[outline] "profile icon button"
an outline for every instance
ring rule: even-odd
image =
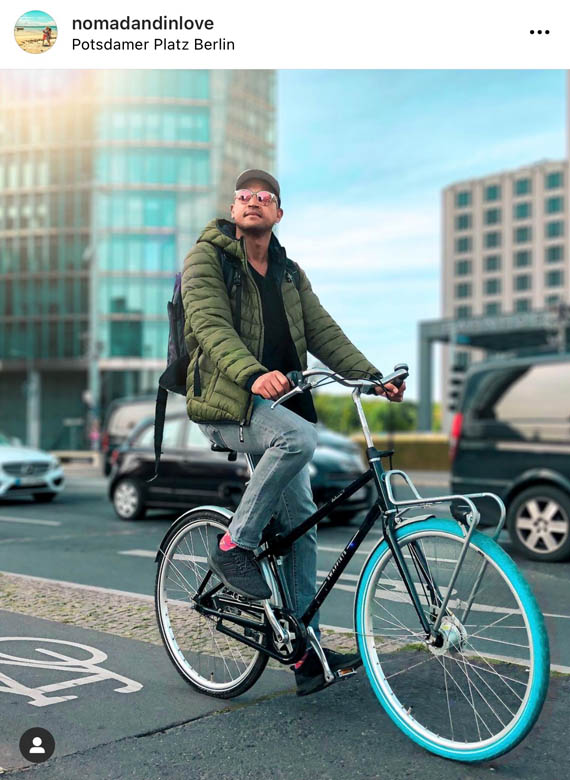
[[[36,727],[27,730],[20,739],[19,746],[22,756],[29,761],[35,763],[40,763],[49,759],[53,754],[55,747],[55,740],[51,733],[47,730],[42,728]]]

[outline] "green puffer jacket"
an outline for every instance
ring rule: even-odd
[[[190,419],[196,422],[234,421],[249,426],[252,409],[252,394],[246,387],[247,379],[254,374],[268,370],[260,363],[264,340],[261,300],[257,286],[249,270],[245,254],[244,238],[235,239],[235,224],[222,219],[209,222],[197,243],[186,256],[182,278],[182,293],[185,315],[185,340],[190,360],[187,375],[187,409]],[[352,343],[320,303],[303,270],[286,257],[285,250],[272,234],[269,250],[269,263],[278,263],[277,272],[290,331],[303,370],[307,368],[307,350],[331,369],[349,377],[352,370],[380,373]],[[221,247],[228,257],[241,265],[242,271],[240,334],[234,328],[235,285],[229,298],[216,247]],[[301,284],[297,289],[288,270],[297,266]],[[195,375],[200,380],[195,388]]]

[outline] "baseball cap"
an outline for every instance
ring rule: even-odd
[[[242,188],[246,182],[252,179],[257,179],[266,183],[271,191],[277,196],[279,207],[281,203],[280,192],[280,187],[278,182],[272,175],[265,171],[258,169],[247,169],[239,175],[236,181],[235,189],[237,190]]]

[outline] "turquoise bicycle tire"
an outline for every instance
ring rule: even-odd
[[[489,537],[475,530],[469,544],[485,553],[503,573],[516,593],[526,615],[532,640],[533,676],[525,706],[512,723],[506,733],[499,735],[496,741],[481,747],[461,747],[462,742],[455,747],[439,744],[437,735],[431,737],[414,728],[408,713],[394,706],[380,685],[376,676],[365,637],[365,612],[368,594],[377,565],[386,554],[391,554],[386,541],[382,540],[371,554],[364,567],[357,588],[355,603],[355,628],[357,640],[365,671],[378,700],[393,722],[416,744],[439,756],[458,761],[475,762],[494,759],[510,751],[525,738],[538,718],[547,694],[550,670],[549,645],[544,620],[533,594],[516,565],[503,549]],[[433,532],[463,538],[462,530],[456,522],[441,518],[434,518],[429,520],[409,523],[398,527],[396,534],[398,540],[402,541],[417,533]]]

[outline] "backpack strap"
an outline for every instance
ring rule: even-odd
[[[155,411],[154,436],[155,470],[153,475],[150,479],[146,480],[148,484],[158,477],[159,462],[162,453],[161,451],[165,419],[165,415],[168,393],[166,389],[159,385],[156,402]]]

